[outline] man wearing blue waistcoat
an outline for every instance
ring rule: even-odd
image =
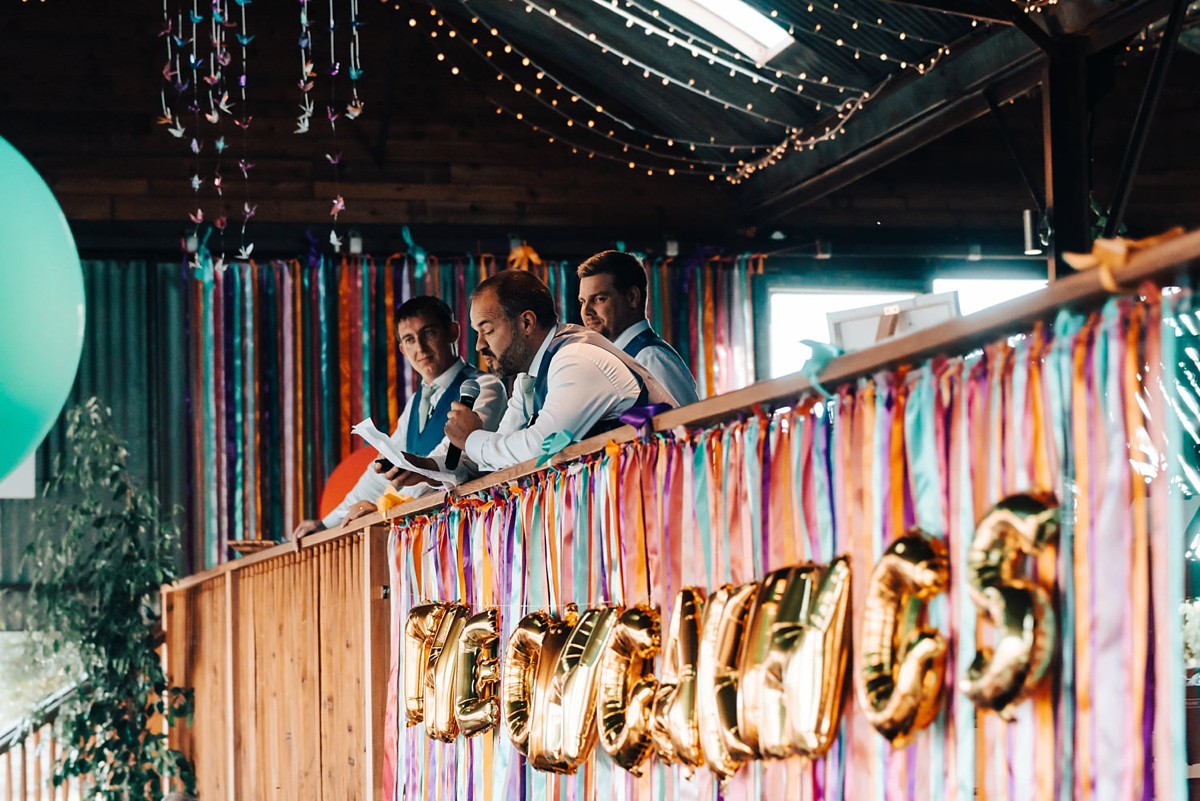
[[[418,296],[406,301],[397,312],[397,339],[402,353],[423,381],[404,407],[391,438],[397,449],[421,456],[426,456],[443,466],[449,442],[445,438],[445,426],[452,402],[459,400],[462,384],[469,379],[477,380],[481,390],[474,406],[484,430],[495,431],[505,408],[506,393],[500,380],[468,365],[457,356],[455,346],[461,331],[448,306],[440,299],[430,296]],[[295,529],[294,538],[335,526],[374,510],[375,500],[385,492],[394,473],[382,474],[372,464],[334,511],[321,520],[305,520]],[[479,471],[464,459],[457,471],[464,477]],[[429,491],[428,485],[419,484],[405,490],[406,494],[414,495]]]
[[[541,456],[547,438],[580,440],[620,426],[620,416],[631,408],[659,404],[678,406],[673,397],[644,367],[600,335],[579,326],[559,323],[551,292],[539,278],[522,270],[504,270],[481,284],[471,296],[471,324],[478,334],[478,352],[489,359],[493,372],[515,377],[507,410],[496,432],[487,431],[480,416],[461,404],[453,403],[446,426],[446,436],[483,470],[497,470]]]
[[[640,363],[656,377],[681,405],[688,405],[699,400],[696,382],[687,365],[677,351],[654,331],[646,317],[647,291],[647,274],[642,264],[634,255],[609,249],[597,254],[582,262],[577,270],[580,281],[579,297],[583,322],[590,329],[602,335]]]

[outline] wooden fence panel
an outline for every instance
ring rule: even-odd
[[[200,798],[224,799],[229,797],[228,754],[226,715],[226,680],[225,658],[228,645],[226,638],[226,575],[191,587],[187,592],[168,593],[165,604],[165,615],[168,681],[175,686],[192,687],[194,694],[194,715],[190,726],[176,725],[171,728],[169,739],[172,746],[181,749],[191,757],[197,773],[197,788]]]
[[[171,682],[194,688],[197,708],[192,727],[174,727],[170,741],[194,759],[201,798],[235,801],[314,799],[321,801],[370,801],[381,798],[383,726],[390,658],[390,602],[387,598],[386,528],[377,526],[264,559],[251,559],[210,579],[167,589],[165,607],[167,662]]]
[[[361,548],[362,536],[332,541],[317,547],[324,567],[320,580],[321,615],[320,626],[321,725],[322,777],[323,798],[357,801],[367,798],[368,788],[364,786],[361,768],[369,738],[364,724],[363,703],[365,682],[363,653],[362,556]]]

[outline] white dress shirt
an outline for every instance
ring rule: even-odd
[[[697,402],[699,398],[696,382],[688,367],[676,353],[660,346],[650,345],[642,349],[634,358],[641,364],[665,387],[681,406],[687,405]],[[639,334],[652,328],[648,320],[642,320],[623,331],[612,343],[622,351]]]
[[[367,468],[354,487],[334,510],[322,520],[326,528],[333,528],[341,523],[351,506],[365,500],[373,502],[385,493],[390,484],[372,465]],[[481,391],[472,409],[480,415],[486,430],[494,431],[499,423],[506,404],[507,397],[502,381],[489,374],[482,374],[477,379]],[[448,369],[431,382],[430,409],[435,408],[445,391],[451,386],[466,365],[460,358]],[[410,396],[390,438],[398,450],[407,451],[407,435],[410,416],[416,412],[416,393]],[[440,465],[444,465],[449,442],[445,437],[428,456]],[[420,496],[436,489],[428,484],[419,484],[402,490],[405,495]],[[461,481],[479,470],[465,459],[460,461],[457,472]]]
[[[536,458],[542,454],[541,446],[546,437],[559,432],[569,432],[575,440],[583,439],[600,420],[617,418],[637,402],[641,389],[631,370],[615,355],[599,347],[585,343],[568,343],[560,347],[549,365],[543,364],[549,344],[559,329],[555,327],[546,337],[533,359],[528,373],[517,374],[507,409],[496,432],[474,431],[466,440],[464,453],[484,471],[494,471]],[[541,370],[547,370],[547,395],[533,426],[525,427],[532,414],[534,383]]]

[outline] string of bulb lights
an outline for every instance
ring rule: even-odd
[[[793,130],[780,142],[770,146],[760,159],[721,162],[703,158],[680,157],[649,150],[649,144],[641,146],[619,139],[612,130],[606,134],[562,111],[555,100],[548,103],[540,97],[540,88],[530,92],[491,58],[491,51],[480,51],[478,41],[467,38],[433,8],[429,12],[439,27],[445,29],[446,39],[460,39],[494,70],[498,81],[508,80],[516,90],[555,111],[567,121],[567,126],[601,136],[622,146],[622,155],[614,155],[589,147],[558,132],[549,133],[544,127],[528,119],[525,114],[490,96],[488,100],[496,107],[498,114],[506,114],[524,124],[535,132],[546,136],[548,142],[568,147],[574,153],[626,164],[632,169],[644,169],[649,176],[661,171],[670,176],[685,174],[706,175],[713,181],[719,174],[731,183],[739,183],[747,177],[773,163],[789,150],[812,149],[818,143],[832,139],[842,132],[852,116],[863,106],[870,93],[865,93],[835,106],[839,120],[837,125],[825,127],[824,133],[808,136],[800,129]],[[447,65],[452,75],[462,76],[462,70],[443,52],[438,52],[435,59]],[[657,161],[647,161],[646,157],[684,164],[688,170],[683,171]],[[597,105],[573,93],[571,99],[593,108]],[[433,40],[438,38],[438,29],[426,31]],[[667,139],[668,144],[687,144],[681,140]],[[418,25],[417,18],[410,18],[409,23],[413,28]],[[499,38],[497,29],[489,29],[490,35]],[[477,17],[471,21],[482,25],[482,20]],[[735,145],[729,148],[730,152],[738,151]],[[511,53],[525,60],[512,48]],[[695,151],[695,145],[688,144],[689,149]],[[549,77],[542,73],[538,79]]]
[[[605,55],[611,54],[621,59],[622,66],[633,66],[642,71],[643,78],[648,79],[652,76],[656,78],[665,86],[674,86],[703,98],[719,103],[727,110],[735,110],[741,114],[752,117],[766,124],[789,128],[790,124],[754,110],[752,102],[744,104],[716,95],[709,89],[701,89],[696,86],[696,79],[681,80],[607,43],[603,43],[595,33],[590,33],[570,22],[559,17],[555,8],[547,8],[529,0],[525,0],[526,9],[535,11],[599,50]]]
[[[540,87],[536,87],[532,93],[525,91],[525,86],[504,69],[492,62],[478,46],[459,35],[472,51],[496,71],[497,80],[510,82],[515,92],[523,92],[535,102],[564,119],[567,127],[575,127],[577,123],[581,128],[594,135],[600,136],[623,147],[625,152],[629,152],[630,148],[639,149],[639,145],[620,138],[612,128],[607,131],[596,127],[594,119],[578,120],[560,108],[557,99],[548,101],[543,97]],[[684,163],[705,164],[723,166],[727,165],[726,161],[707,159],[700,157],[693,158],[666,153],[655,153],[659,158]],[[444,61],[450,65],[451,74],[459,75],[461,71],[453,61],[443,53],[437,53],[438,61]],[[439,19],[439,25],[447,28],[450,33],[459,34],[453,26]],[[519,120],[524,121],[523,113],[513,112],[514,116]],[[571,99],[577,102],[581,95],[571,93]],[[649,144],[644,144],[640,148],[649,149]],[[556,89],[562,91],[562,86],[557,84]],[[736,152],[736,145],[729,149]],[[501,105],[493,99],[494,104]]]
[[[718,142],[712,136],[707,142],[683,137],[674,137],[648,131],[619,116],[603,105],[592,101],[557,77],[518,48],[483,17],[475,13],[470,20],[472,24],[483,28],[485,32],[503,44],[503,52],[520,59],[521,65],[531,71],[538,82],[547,79],[555,85],[555,90],[569,94],[572,103],[581,102],[618,125],[641,136],[663,142],[670,148],[677,145],[688,146],[693,152],[697,147],[725,150],[732,152],[765,150],[774,147],[776,143],[751,144]],[[492,61],[492,51],[479,50],[479,40],[475,36],[467,40],[478,54],[499,71]],[[436,9],[431,9],[431,14],[439,19],[438,26],[445,24],[449,31],[448,36],[452,38],[463,34],[454,29],[443,15],[439,16]],[[416,19],[410,19],[410,26],[416,26]],[[535,87],[534,94],[540,96],[541,90]],[[459,1],[467,8],[466,0]],[[611,129],[609,134],[616,135]]]
[[[882,17],[878,17],[873,21],[842,10],[840,2],[834,2],[828,6],[814,1],[807,3],[806,12],[812,15],[818,11],[836,16],[849,21],[851,29],[856,31],[863,27],[877,30],[896,37],[902,40],[909,39],[932,45],[943,45],[944,42],[928,38],[886,25]],[[789,30],[789,34],[794,35],[796,30],[805,27],[795,20],[781,15],[778,9],[771,9],[768,13],[769,17],[785,25]]]
[[[606,43],[597,35],[560,16],[554,6],[545,6],[535,0],[522,0],[526,13],[536,13],[619,60],[622,66],[641,71],[643,79],[656,78],[665,87],[678,87],[730,111],[738,111],[764,123],[784,127],[783,140],[770,144],[729,143],[682,138],[645,130],[570,87],[520,50],[466,0],[458,1],[471,16],[470,23],[483,29],[499,45],[491,46],[451,24],[435,7],[429,13],[437,25],[426,32],[435,42],[442,33],[446,39],[459,39],[494,72],[497,82],[505,83],[530,102],[548,110],[563,123],[559,131],[535,121],[508,102],[487,96],[498,114],[512,117],[549,141],[591,158],[599,158],[654,173],[706,175],[713,181],[718,174],[731,183],[739,183],[771,165],[791,151],[813,150],[817,144],[841,136],[847,124],[893,76],[889,75],[872,90],[860,89],[795,72],[758,65],[713,43],[666,21],[639,0],[589,0],[605,10],[616,11],[629,28],[639,24],[648,36],[658,35],[671,47],[680,46],[697,59],[730,70],[730,75],[746,78],[770,92],[798,98],[806,87],[838,93],[854,92],[851,98],[813,100],[815,111],[830,111],[820,135],[754,110],[752,101],[742,104],[697,86],[697,78],[679,79]],[[831,8],[808,3],[808,11],[829,12],[847,20],[853,31],[865,28],[937,47],[929,59],[914,63],[828,34],[824,40],[854,51],[856,60],[862,52],[903,69],[914,67],[923,75],[951,50],[948,46],[926,37],[914,36],[887,26],[881,17],[872,22],[845,13],[835,1]],[[571,130],[597,137],[621,149],[620,155],[589,146],[570,134]],[[634,143],[620,136],[620,129],[670,148],[687,147],[686,154],[664,153],[647,143]],[[515,66],[510,69],[500,65],[497,50],[517,60],[533,77],[522,81]],[[456,76],[466,77],[441,46],[436,56]],[[703,157],[697,148],[728,152],[741,158],[724,160]],[[665,28],[621,9],[621,3],[658,19]],[[581,117],[570,113],[565,97],[589,111]],[[542,91],[547,80],[560,95],[553,97]],[[795,90],[778,82],[785,77],[797,81]],[[613,124],[604,127],[597,119],[601,116]],[[777,10],[770,11],[771,18],[781,19]],[[418,26],[415,16],[408,24]]]
[[[489,95],[487,99],[496,107],[498,114],[506,114],[521,122],[536,133],[547,136],[547,142],[569,147],[576,155],[581,151],[589,158],[598,157],[620,163],[626,163],[633,169],[641,167],[652,175],[657,170],[673,176],[678,173],[674,167],[655,161],[647,161],[642,157],[673,162],[687,167],[688,172],[703,174],[724,174],[731,168],[737,166],[733,162],[699,157],[681,156],[649,150],[649,144],[639,145],[620,139],[611,128],[607,133],[595,128],[594,120],[582,121],[563,111],[556,100],[548,101],[541,97],[541,89],[536,86],[532,92],[526,91],[524,86],[492,61],[485,53],[479,50],[477,41],[468,40],[432,8],[430,14],[436,18],[438,27],[445,27],[449,38],[460,38],[486,63],[495,71],[498,81],[508,80],[516,91],[550,109],[566,121],[566,127],[600,136],[621,146],[623,155],[618,156],[591,148],[558,132],[548,132],[544,127],[529,120],[524,113]],[[442,51],[435,56],[439,62],[447,64],[452,75],[464,77],[460,68]],[[583,98],[577,94],[570,94],[571,101],[580,102]],[[437,39],[437,30],[429,30],[431,38]],[[416,26],[415,18],[410,20],[410,25]],[[556,90],[562,91],[562,85],[556,85]],[[690,151],[694,152],[696,147],[689,145]],[[739,160],[738,165],[745,164],[745,160]],[[729,152],[736,152],[736,147],[732,147]],[[597,105],[588,102],[589,108]],[[630,158],[630,152],[638,155]]]
[[[691,50],[693,56],[709,58],[709,63],[713,64],[715,60],[695,44],[698,43],[713,54],[722,56],[718,62],[731,68],[731,78],[737,72],[754,76],[761,80],[769,80],[739,65],[731,65],[726,59],[751,62],[743,54],[691,32],[685,33],[686,42],[678,37],[677,26],[663,23],[667,27],[665,31],[647,20],[630,13],[621,8],[621,0],[589,0],[594,4],[612,12],[626,21],[626,27],[640,26],[649,35],[659,35],[668,40],[668,46],[681,45]],[[795,35],[797,27],[803,29],[808,37],[820,39],[840,48],[851,47],[855,52],[854,58],[859,59],[864,55],[886,61],[889,57],[885,51],[873,49],[863,45],[847,45],[845,37],[827,32],[823,24],[818,22],[809,26],[783,20],[788,29],[789,35]],[[806,73],[797,73],[775,68],[773,72],[777,79],[785,75],[803,83],[832,86],[842,91],[864,91],[861,87],[827,83],[828,75],[824,81],[808,77]],[[659,9],[647,7],[633,0],[624,0],[624,6],[637,9],[656,20],[662,20]],[[943,43],[914,36],[912,40],[944,47]],[[895,34],[899,41],[907,41],[910,37],[906,32],[900,31]],[[902,69],[908,69],[907,59],[899,59]],[[857,30],[860,23],[855,19],[851,24],[852,30]],[[763,64],[754,64],[755,68],[761,70],[765,69]],[[772,9],[773,18],[779,19],[777,11]]]
[[[799,93],[804,84],[834,88],[843,93],[848,90],[862,92],[862,88],[829,82],[827,75],[822,79],[808,77],[807,73],[792,73],[777,69],[773,71],[777,80],[786,75],[801,84],[794,90],[755,70],[763,70],[763,64],[754,64],[754,70],[729,60],[741,54],[693,34],[677,34],[673,25],[664,29],[647,20],[621,9],[619,0],[589,0],[594,4],[615,14],[626,21],[626,27],[640,26],[647,35],[657,35],[666,40],[668,47],[679,46],[689,51],[694,58],[705,58],[711,66],[718,64],[730,70],[730,78],[739,75],[751,77],[754,83],[762,82],[773,89],[781,89],[789,93]],[[658,9],[646,10],[654,19],[659,17]],[[537,7],[528,1],[525,8],[530,11]]]

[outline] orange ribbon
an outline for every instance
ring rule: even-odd
[[[1092,625],[1090,603],[1092,592],[1090,577],[1091,507],[1091,490],[1089,395],[1085,370],[1089,354],[1089,345],[1094,335],[1098,317],[1092,314],[1077,336],[1073,354],[1072,389],[1072,427],[1077,493],[1082,502],[1075,505],[1075,527],[1073,561],[1076,603],[1076,754],[1078,769],[1076,776],[1076,798],[1086,801],[1092,794],[1092,748],[1091,650],[1090,641]]]
[[[1131,684],[1132,716],[1129,733],[1130,742],[1141,743],[1145,707],[1145,678],[1148,655],[1149,585],[1149,536],[1146,482],[1137,470],[1130,470],[1133,531],[1130,597],[1132,601],[1131,618],[1132,623]],[[1146,305],[1137,302],[1133,307],[1128,325],[1122,385],[1125,393],[1125,419],[1127,438],[1130,449],[1129,458],[1132,464],[1149,467],[1150,458],[1139,445],[1145,435],[1144,423],[1138,400],[1138,389],[1142,386],[1139,356],[1146,314]],[[1134,794],[1139,797],[1142,793],[1144,774],[1144,751],[1140,746],[1130,749],[1133,760]],[[1143,294],[1151,298],[1157,290],[1148,287]]]

